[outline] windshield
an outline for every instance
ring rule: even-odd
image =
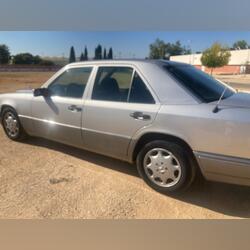
[[[226,85],[215,79],[214,78],[190,65],[170,65],[164,64],[163,66],[165,70],[169,73],[176,79],[186,88],[190,91],[196,96],[203,101],[208,103],[214,101],[219,100],[226,86]],[[230,96],[235,92],[230,88],[228,87],[224,94],[223,99]]]

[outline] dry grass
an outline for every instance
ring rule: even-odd
[[[215,75],[215,77],[221,79],[222,81],[224,80],[225,82],[232,83],[236,83],[249,84],[250,86],[250,74],[245,74],[247,75]]]
[[[10,92],[14,91],[18,89],[33,88],[39,87],[40,86],[51,77],[54,73],[55,72],[0,72],[0,93]]]

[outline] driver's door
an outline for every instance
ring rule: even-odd
[[[57,141],[76,146],[82,145],[81,128],[82,112],[85,88],[89,80],[92,69],[91,67],[83,67],[79,68],[70,68],[65,71],[48,86],[49,92],[50,93],[49,97],[45,97],[41,96],[33,98],[32,107],[32,112],[34,131],[36,135],[49,139]]]

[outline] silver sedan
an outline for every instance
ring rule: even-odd
[[[29,136],[38,136],[113,157],[132,163],[136,162],[139,173],[146,183],[159,192],[168,193],[184,190],[192,183],[198,170],[208,180],[218,181],[237,184],[250,185],[250,95],[245,93],[237,93],[226,85],[189,65],[160,60],[153,61],[149,60],[104,60],[70,64],[66,66],[58,72],[40,88],[32,90],[24,90],[13,93],[0,95],[0,107],[1,121],[6,135],[13,140],[22,140]]]

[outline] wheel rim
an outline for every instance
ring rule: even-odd
[[[171,187],[177,184],[179,181],[181,177],[181,166],[177,158],[169,151],[165,149],[161,148],[155,148],[151,150],[145,155],[143,164],[145,172],[149,179],[154,183],[159,186],[164,187]]]
[[[7,134],[11,137],[16,137],[18,135],[19,131],[19,126],[18,121],[16,117],[13,113],[9,112],[7,112],[4,116],[4,124]]]

